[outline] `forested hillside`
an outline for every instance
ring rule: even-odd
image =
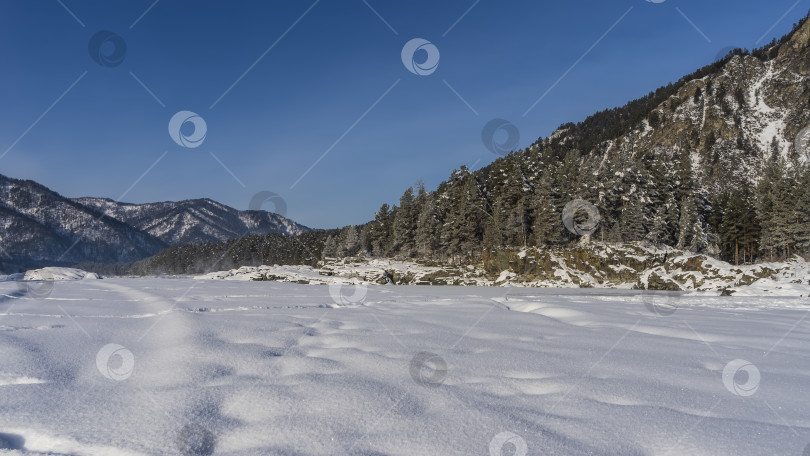
[[[430,193],[421,184],[406,190],[396,205],[383,204],[369,223],[328,231],[315,231],[296,236],[255,236],[223,243],[175,247],[134,265],[134,272],[199,272],[262,264],[312,264],[321,258],[364,254],[385,258],[414,258],[456,263],[491,263],[501,248],[558,247],[591,240],[605,242],[638,242],[708,254],[736,264],[779,259],[810,252],[810,164],[810,92],[810,23],[805,19],[784,37],[754,51],[735,49],[726,57],[622,107],[599,112],[581,122],[564,124],[548,138],[541,138],[525,149],[517,150],[474,172],[462,166]]]
[[[233,268],[247,265],[278,264],[315,265],[320,259],[327,238],[331,235],[338,234],[337,230],[326,231],[322,230],[312,230],[294,236],[277,233],[255,236],[250,236],[216,243],[190,244],[170,247],[152,257],[129,264],[115,264],[83,263],[76,266],[79,268],[108,275],[193,274]]]
[[[432,257],[449,260],[488,258],[494,250],[504,247],[565,245],[581,237],[561,223],[564,206],[579,198],[598,208],[599,225],[590,237],[607,242],[641,241],[718,255],[725,260],[738,263],[781,258],[810,251],[810,173],[806,145],[793,142],[810,122],[810,26],[805,19],[786,36],[752,52],[738,48],[722,59],[623,107],[600,112],[577,124],[564,124],[554,134],[472,173],[463,167],[430,194],[419,186],[407,190],[396,206],[382,205],[372,222],[359,227],[348,227],[327,242],[326,256],[349,254],[365,249],[377,256]],[[580,210],[575,217],[586,218]]]

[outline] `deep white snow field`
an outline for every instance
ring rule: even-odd
[[[14,282],[0,283],[0,449],[0,454],[94,455],[482,455],[802,455],[810,440],[810,302],[807,297],[772,297],[654,296],[626,290],[371,286],[366,290],[345,285],[335,300],[328,286],[182,279],[120,279],[57,281],[50,293],[24,294]],[[675,306],[656,307],[664,300]]]

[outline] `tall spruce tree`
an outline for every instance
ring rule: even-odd
[[[793,239],[790,226],[793,219],[793,189],[795,185],[789,174],[786,163],[781,157],[774,157],[767,163],[757,189],[758,210],[762,228],[761,244],[760,249],[771,259],[783,259],[790,255]]]
[[[370,224],[368,232],[368,239],[370,251],[376,256],[382,257],[387,255],[390,251],[391,231],[391,212],[388,204],[384,203],[375,215],[375,220]]]
[[[721,220],[717,229],[721,250],[721,257],[736,264],[746,263],[752,261],[757,245],[759,229],[757,219],[757,214],[752,191],[748,187],[727,192],[717,199],[715,211],[721,212]]]
[[[506,213],[505,212],[503,200],[501,197],[497,197],[491,209],[491,212],[487,218],[484,237],[484,248],[488,250],[499,249],[504,246],[505,238],[504,233]]]
[[[417,221],[417,226],[415,234],[415,243],[418,253],[423,256],[432,256],[439,245],[438,238],[440,223],[439,213],[435,203],[432,199],[428,199],[424,204]]]
[[[556,209],[550,179],[543,175],[541,183],[535,190],[532,200],[533,214],[532,232],[535,246],[542,247],[555,243],[559,240],[561,227],[560,216]]]
[[[792,235],[794,240],[797,251],[806,255],[810,252],[810,165],[806,164],[797,166],[796,178],[794,190],[793,218],[795,222]]]
[[[410,256],[414,248],[414,236],[418,214],[415,204],[415,199],[412,187],[406,190],[400,199],[400,204],[396,211],[392,226],[392,251],[406,256]]]

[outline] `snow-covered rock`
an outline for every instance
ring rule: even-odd
[[[26,271],[23,276],[18,280],[31,281],[37,280],[52,281],[79,280],[92,280],[101,279],[101,277],[98,273],[88,272],[80,269],[57,267],[47,267],[45,268]]]
[[[734,293],[756,295],[810,296],[810,263],[799,257],[780,263],[762,263],[751,265],[734,265],[703,255],[636,244],[598,244],[572,249],[521,249],[508,258],[509,269],[488,270],[482,265],[459,266],[426,264],[410,261],[355,258],[342,260],[332,259],[322,262],[319,268],[307,266],[251,266],[199,275],[196,279],[275,281],[305,284],[335,284],[356,283],[385,285],[391,279],[397,285],[437,285],[508,286],[554,288],[608,288],[708,292],[729,295]]]

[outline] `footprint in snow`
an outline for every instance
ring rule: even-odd
[[[7,433],[0,433],[0,450],[23,450],[25,441],[23,437],[19,435],[15,434]]]
[[[185,456],[208,456],[213,454],[216,446],[216,436],[210,431],[202,426],[195,423],[191,423],[183,427],[178,433],[176,440],[177,447],[181,454]]]

